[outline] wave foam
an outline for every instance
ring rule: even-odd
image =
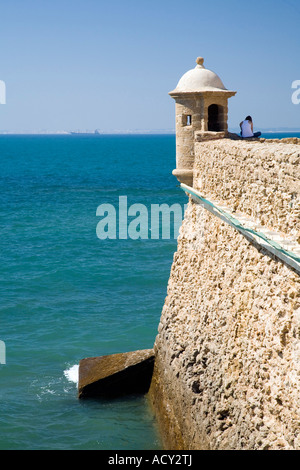
[[[71,382],[78,384],[79,377],[78,375],[79,369],[79,365],[74,365],[68,369],[67,368],[64,372],[65,377]]]

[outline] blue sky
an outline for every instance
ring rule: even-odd
[[[168,95],[185,72],[194,67],[197,55],[205,58],[205,66],[218,74],[227,88],[239,92],[229,102],[229,126],[234,129],[247,114],[253,115],[255,128],[286,127],[300,128],[300,106],[292,103],[292,82],[300,79],[299,44],[300,5],[298,0],[253,0],[249,3],[239,0],[215,1],[141,0],[51,0],[0,0],[0,36],[1,46],[0,79],[6,83],[6,105],[0,105],[0,129],[17,132],[59,131],[100,129],[107,132],[112,131],[174,129],[174,102]]]

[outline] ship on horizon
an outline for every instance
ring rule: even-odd
[[[75,131],[71,131],[70,134],[75,135],[99,135],[100,133],[100,132],[97,128],[94,132],[90,132],[86,131],[87,132]]]

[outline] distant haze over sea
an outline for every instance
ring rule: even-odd
[[[143,135],[151,134],[155,135],[160,134],[175,134],[175,129],[155,129],[151,130],[147,129],[118,130],[109,130],[101,131],[100,129],[94,130],[81,130],[75,129],[77,130],[63,131],[40,130],[38,131],[16,131],[0,130],[0,134],[23,135],[44,135],[42,134],[49,135],[59,135],[78,134],[113,135],[120,135],[125,134],[132,135],[136,134]]]
[[[28,130],[20,131],[16,131],[0,130],[0,134],[23,135],[59,135],[78,134],[113,135],[120,135],[125,134],[132,135],[136,134],[143,135],[151,134],[155,135],[160,134],[175,134],[175,129],[149,129],[115,130],[109,130],[101,131],[100,129],[92,130],[70,130],[66,131],[62,130],[57,131],[49,130],[42,130],[32,131]],[[300,128],[276,127],[278,128],[258,128],[263,133],[287,133],[293,132],[298,133],[300,132]],[[228,129],[230,132],[239,133],[240,129],[237,127]]]

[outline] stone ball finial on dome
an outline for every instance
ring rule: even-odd
[[[203,66],[204,60],[204,58],[202,57],[197,57],[196,61],[197,65],[199,65]]]

